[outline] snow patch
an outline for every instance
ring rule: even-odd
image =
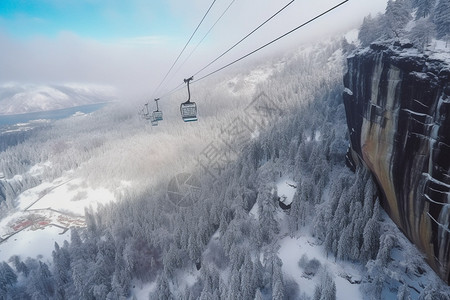
[[[320,131],[318,130],[317,129],[314,133],[314,139],[317,143],[318,142],[322,141],[322,135]]]
[[[306,255],[308,259],[317,259],[320,263],[324,267],[334,276],[336,287],[337,299],[347,300],[348,299],[362,299],[364,298],[359,289],[360,285],[351,283],[350,281],[357,281],[361,279],[360,273],[354,266],[349,263],[343,262],[331,262],[323,251],[323,247],[314,243],[314,238],[307,236],[298,236],[294,237],[285,237],[279,241],[280,248],[277,254],[283,262],[282,269],[284,273],[296,281],[300,288],[301,292],[312,297],[316,286],[320,283],[319,275],[305,276],[303,270],[298,263],[303,255]]]
[[[142,282],[138,282],[134,281],[131,290],[131,295],[137,299],[149,299],[149,295],[155,291],[156,289],[156,281],[154,281],[150,283],[143,284]]]
[[[249,212],[249,215],[253,217],[253,218],[257,220],[259,219],[259,215],[258,204],[256,201],[255,204],[254,204]]]
[[[401,110],[415,115],[424,116],[429,116],[428,114],[420,113],[407,109],[401,109]]]
[[[71,116],[74,117],[85,116],[86,114],[82,112],[78,111],[76,112]]]
[[[353,95],[353,93],[350,89],[346,88],[344,89],[344,93],[345,93],[351,96]]]
[[[61,246],[65,240],[70,240],[70,230],[61,235],[61,229],[55,226],[49,226],[43,229],[33,231],[31,230],[25,230],[18,233],[4,242],[0,242],[0,257],[6,261],[13,255],[17,255],[24,259],[28,257],[36,258],[41,257],[41,260],[51,265],[52,260],[52,253],[56,241]]]
[[[359,38],[358,40],[359,29],[355,28],[346,33],[344,36],[348,43],[352,43],[356,45],[359,45]]]
[[[59,185],[53,185],[53,188],[42,196],[39,201],[32,205],[30,208],[35,209],[51,208],[56,210],[65,211],[77,215],[83,216],[85,208],[92,207],[95,211],[99,204],[106,204],[115,200],[114,194],[110,191],[104,188],[99,187],[97,188],[90,188],[82,179],[74,179],[66,181]]]
[[[281,180],[276,183],[277,191],[279,197],[281,202],[286,205],[290,205],[292,203],[293,199],[294,196],[297,189],[297,184],[292,180],[287,177],[283,177]]]
[[[431,59],[440,60],[448,64],[450,64],[450,54],[449,47],[446,41],[440,40],[433,40],[432,44],[433,44],[433,50],[426,53],[429,54]]]
[[[48,162],[37,164],[31,167],[28,172],[31,176],[38,176],[43,174],[46,169],[51,168],[52,164],[50,161],[46,161]]]
[[[245,75],[239,75],[229,80],[226,84],[230,91],[235,94],[239,93],[240,94],[245,93],[249,95],[255,94],[256,87],[259,83],[264,81],[268,79],[273,73],[278,66],[271,66],[269,67],[263,67],[252,70],[249,74]]]
[[[418,78],[423,80],[427,80],[429,77],[428,75],[422,72],[418,72],[414,71],[410,73],[412,74],[410,75],[412,75]]]

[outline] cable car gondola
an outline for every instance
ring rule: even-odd
[[[154,116],[154,114],[150,114],[148,108],[148,103],[145,104],[145,110],[143,107],[142,112],[142,114],[143,118],[150,121],[152,126],[158,126],[158,121]]]
[[[144,106],[146,107],[142,109],[142,117],[147,120],[149,120],[151,117],[149,113],[148,104],[147,102]]]
[[[151,120],[151,125],[154,126],[158,126],[158,121],[152,116],[151,115],[150,122]]]
[[[191,102],[190,99],[190,95],[189,82],[194,79],[191,77],[188,79],[184,79],[184,82],[187,83],[188,93],[188,100],[185,102],[181,103],[180,108],[181,115],[184,122],[198,121],[197,114],[197,107],[195,102]]]
[[[152,116],[153,118],[156,122],[164,120],[163,119],[163,115],[162,111],[159,111],[158,100],[160,99],[158,98],[155,99],[156,105],[156,111],[153,111]]]

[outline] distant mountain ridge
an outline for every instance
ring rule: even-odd
[[[114,88],[110,86],[74,84],[44,85],[35,85],[5,84],[0,86],[0,115],[9,115],[61,109],[78,106],[112,101],[116,99],[116,92]]]

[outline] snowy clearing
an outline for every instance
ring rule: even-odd
[[[56,241],[61,246],[65,240],[70,240],[70,230],[61,235],[62,229],[55,226],[48,226],[44,229],[32,230],[25,230],[20,232],[9,239],[6,242],[0,243],[0,255],[4,260],[8,260],[11,256],[16,255],[20,256],[21,259],[26,259],[27,257],[36,258],[41,257],[44,262],[51,264],[52,258],[52,253]]]
[[[84,213],[86,208],[91,208],[95,211],[100,204],[104,205],[116,199],[112,191],[104,188],[92,188],[84,180],[61,177],[51,182],[45,182],[20,194],[16,199],[17,211],[0,221],[0,250],[1,256],[7,259],[13,255],[18,255],[23,258],[41,256],[50,261],[55,242],[61,244],[65,240],[70,238],[70,227],[85,227]],[[43,168],[48,167],[49,163],[33,166],[30,172],[37,174],[42,172]],[[124,181],[118,189],[129,186],[130,182]]]
[[[328,258],[320,245],[315,244],[314,238],[306,236],[298,236],[294,237],[286,237],[280,240],[279,244],[281,248],[278,253],[283,262],[282,268],[284,273],[294,279],[300,287],[301,291],[312,297],[316,286],[320,281],[317,274],[311,278],[305,275],[298,263],[304,254],[309,260],[316,259],[320,262],[322,267],[325,267],[333,274],[336,285],[337,299],[347,300],[348,299],[363,299],[363,295],[359,289],[360,284],[352,284],[343,277],[354,278],[360,278],[359,271],[349,263],[341,262],[331,262],[332,257]]]
[[[290,205],[292,203],[294,195],[297,189],[296,183],[294,181],[287,177],[283,177],[283,178],[279,180],[276,184],[277,189],[277,193],[280,198],[281,202],[286,205]]]

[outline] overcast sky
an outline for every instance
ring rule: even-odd
[[[108,1],[94,0],[0,0],[0,82],[37,83],[58,83],[73,82],[115,85],[120,89],[136,90],[151,93],[161,81],[213,1],[209,0],[112,0]],[[172,89],[173,85],[195,73],[292,0],[217,0],[177,64],[163,85],[162,89]],[[361,23],[364,16],[384,11],[387,0],[350,0],[342,6],[277,43],[270,46],[266,52],[262,51],[258,55],[267,55],[271,51],[296,47],[307,39],[324,37],[344,28],[356,27]],[[337,4],[343,0],[295,0],[290,6],[244,42],[203,73],[213,70],[253,50]],[[188,55],[232,1],[231,7],[184,65],[180,67]]]

